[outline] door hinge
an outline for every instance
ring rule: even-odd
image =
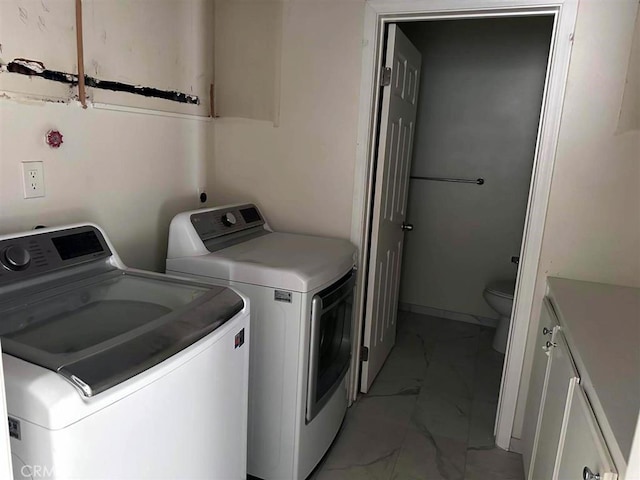
[[[360,361],[364,362],[368,361],[369,353],[369,348],[365,346],[361,346],[360,353]]]
[[[385,67],[382,69],[381,76],[381,86],[389,86],[391,83],[392,70],[391,67]]]

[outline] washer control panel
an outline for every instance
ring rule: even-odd
[[[232,212],[228,212],[221,217],[222,224],[228,227],[232,227],[232,226],[236,225],[237,221],[236,217]]]
[[[224,237],[249,230],[262,229],[265,222],[256,206],[252,204],[245,204],[245,205],[207,209],[191,215],[190,219],[194,228],[203,242],[218,238]]]
[[[9,245],[3,249],[0,255],[0,263],[6,268],[10,270],[17,271],[22,270],[28,267],[31,261],[31,257],[29,250],[19,245]]]
[[[72,267],[90,261],[111,256],[111,252],[99,230],[91,226],[83,226],[51,232],[40,233],[36,230],[30,235],[0,241],[0,285],[11,282],[18,281],[55,270]]]

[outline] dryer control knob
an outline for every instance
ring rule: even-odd
[[[31,259],[29,252],[24,247],[13,245],[4,249],[0,258],[1,263],[10,270],[15,271],[24,270],[29,266]]]
[[[222,222],[225,226],[230,227],[236,224],[237,220],[234,214],[230,212],[228,212],[222,216]]]

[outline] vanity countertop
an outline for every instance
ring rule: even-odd
[[[620,470],[625,470],[630,458],[632,445],[640,412],[640,289],[558,278],[548,278],[548,296],[557,315],[581,378],[581,383],[593,408],[614,460]]]

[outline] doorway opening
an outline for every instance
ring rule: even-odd
[[[509,295],[513,296],[522,240],[554,18],[547,16],[408,22],[397,25],[421,54],[422,60],[414,138],[408,187],[406,223],[413,228],[405,232],[399,299],[400,309],[497,328],[498,314],[482,295],[486,287],[495,289],[497,298],[509,303]],[[493,347],[504,355],[507,338],[500,334]]]
[[[471,275],[455,276],[456,267],[426,273],[432,277],[423,282],[406,279],[420,273],[419,261],[407,260],[402,268],[403,238],[413,220],[416,224],[411,234],[423,232],[434,241],[428,249],[419,241],[407,242],[407,248],[424,256],[433,265],[446,257],[438,245],[466,247],[476,233],[483,240],[468,251],[454,256],[457,267],[466,266],[465,254],[498,269],[485,269],[487,276],[516,278],[516,266],[510,263],[511,257],[521,258],[503,375],[496,424],[496,444],[505,450],[510,448],[517,399],[551,175],[576,10],[566,7],[565,2],[543,8],[534,0],[529,6],[518,9],[497,8],[446,12],[412,3],[413,12],[371,2],[365,25],[365,39],[374,40],[375,48],[363,56],[363,93],[361,101],[361,143],[357,173],[363,184],[354,196],[354,236],[362,248],[362,265],[355,331],[363,334],[355,348],[359,358],[368,353],[368,361],[352,364],[352,399],[362,387],[365,392],[393,346],[398,301],[407,309],[425,308],[426,312],[450,319],[466,314],[466,319],[483,323],[491,315],[489,307],[482,304],[482,286],[487,280]],[[412,68],[404,68],[402,75],[391,78],[389,87],[382,86],[388,74],[383,67],[413,64],[404,53],[396,58],[389,57],[393,31],[404,29],[418,44],[423,40],[442,49],[440,53],[427,50],[426,60],[441,62],[425,77],[448,88],[454,98],[444,102],[442,94],[433,93],[425,113],[417,114],[418,122],[385,111],[384,87],[396,93],[415,80],[417,98],[429,98],[419,77],[429,68],[428,62],[414,70],[421,72],[413,78]],[[477,28],[487,28],[488,22],[503,22],[512,30],[518,21],[529,22],[542,40],[544,57],[536,59],[543,67],[532,76],[516,41],[496,44],[484,58],[473,52],[481,40],[494,39],[496,23],[481,35],[468,26],[470,21]],[[443,72],[494,62],[503,57],[496,50],[505,49],[513,64],[522,67],[521,79],[536,77],[537,112],[532,116],[530,103],[524,116],[521,94],[514,93],[511,83],[499,81],[500,64],[488,70],[487,76],[460,73],[456,81],[446,80]],[[526,142],[513,141],[492,115],[514,119],[519,119],[527,116]],[[493,225],[484,225],[478,215],[492,209],[513,213],[509,234],[499,229],[507,223],[504,216],[494,216]],[[460,290],[474,291],[463,308],[442,300],[461,300],[465,295],[444,294],[447,275]],[[518,200],[508,201],[488,198],[507,189],[517,183]],[[431,131],[414,142],[425,152],[423,165],[411,147],[424,125]],[[483,85],[507,96],[503,100],[491,102],[491,95],[479,94]],[[483,184],[439,182],[432,177],[469,180],[485,179]],[[399,201],[409,193],[418,200],[408,209]],[[448,231],[459,234],[455,241],[432,238]],[[449,51],[455,43],[460,47],[458,63]],[[397,161],[391,167],[386,162],[394,148]],[[442,31],[452,30],[463,28],[446,39]],[[400,277],[408,287],[400,297]],[[428,215],[414,220],[422,207]],[[509,171],[516,163],[520,166],[516,175]],[[493,147],[484,153],[477,148],[481,145]],[[478,165],[483,165],[488,173],[477,173]],[[475,92],[476,101],[462,100]],[[396,234],[386,235],[393,223]],[[379,249],[381,242],[394,248]],[[469,305],[487,310],[470,310]],[[384,188],[393,193],[382,195]],[[407,99],[413,94],[409,86]],[[413,159],[411,171],[407,163]]]

